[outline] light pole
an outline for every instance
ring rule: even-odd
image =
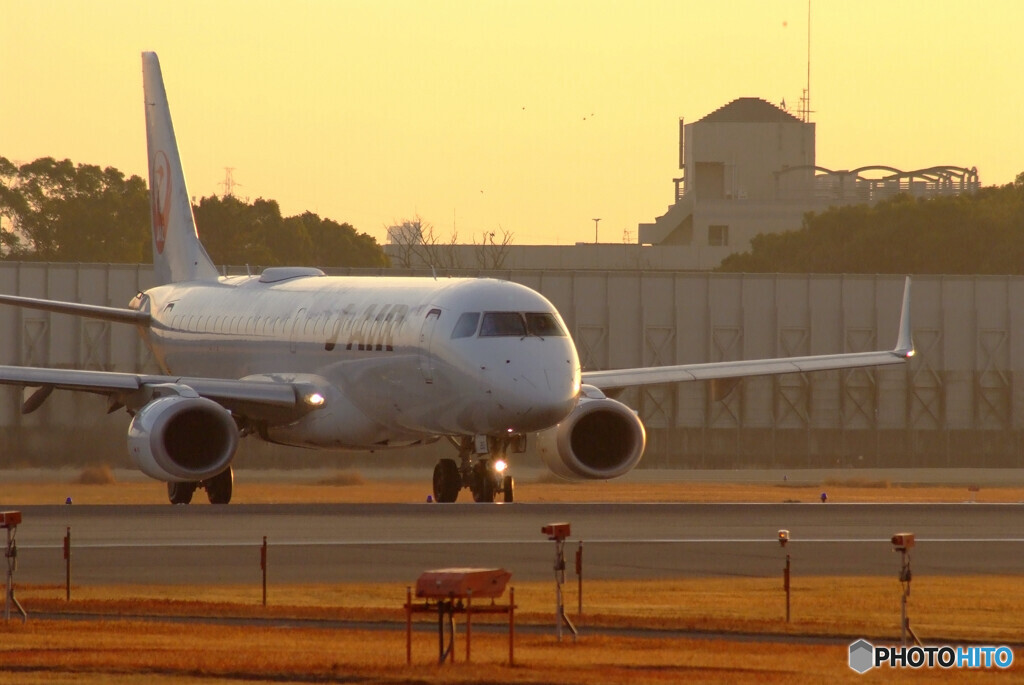
[[[906,646],[908,633],[917,645],[922,644],[910,627],[907,612],[907,601],[910,594],[910,585],[912,576],[909,551],[915,544],[915,537],[913,533],[903,532],[892,536],[891,541],[894,551],[901,552],[901,567],[899,579],[902,586],[901,601],[901,645]]]
[[[595,223],[595,244],[598,244],[598,225],[601,220],[601,218],[594,218],[593,220]]]
[[[790,623],[790,585],[791,563],[790,555],[787,551],[786,556],[786,564],[783,570],[783,588],[786,594],[786,622]],[[789,530],[785,529],[778,530],[778,541],[784,550],[790,538]]]

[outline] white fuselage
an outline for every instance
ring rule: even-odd
[[[327,399],[323,406],[292,425],[269,427],[270,440],[313,447],[362,448],[407,444],[440,435],[493,435],[536,431],[554,426],[574,409],[579,394],[580,366],[575,347],[553,305],[537,293],[519,284],[489,279],[329,277],[272,269],[260,277],[233,277],[160,286],[147,291],[132,306],[152,314],[152,325],[142,331],[157,361],[167,374],[235,379],[253,377],[307,381]],[[493,320],[514,321],[540,321],[536,330],[494,329]],[[472,314],[480,314],[471,331]]]

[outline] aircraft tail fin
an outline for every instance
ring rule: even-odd
[[[149,173],[150,198],[154,265],[157,284],[196,280],[217,280],[218,272],[199,240],[174,133],[158,58],[155,52],[142,52]]]

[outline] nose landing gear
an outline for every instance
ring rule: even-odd
[[[435,467],[433,475],[433,493],[435,501],[442,503],[455,502],[461,489],[466,488],[470,490],[475,502],[494,502],[499,493],[506,504],[514,501],[514,478],[506,473],[506,464],[499,451],[493,451],[488,455],[477,459],[474,454],[472,438],[464,437],[458,445],[460,461],[459,465],[452,459],[442,459]]]

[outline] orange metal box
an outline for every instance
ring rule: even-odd
[[[502,595],[512,574],[502,569],[468,568],[451,568],[427,571],[420,575],[416,584],[416,597],[437,599],[458,598],[465,598],[471,589],[473,598],[496,598]]]
[[[20,511],[4,511],[0,513],[0,528],[6,528],[16,526],[21,523],[22,515]]]
[[[571,525],[567,522],[561,522],[557,523],[553,523],[543,526],[541,530],[542,534],[549,536],[549,539],[556,540],[563,540],[571,535]]]

